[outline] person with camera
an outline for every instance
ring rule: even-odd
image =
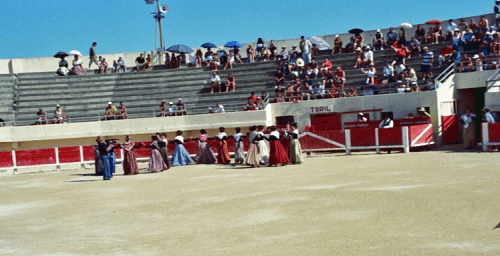
[[[107,140],[105,141],[103,137],[99,135],[97,139],[98,143],[98,147],[101,163],[102,161],[103,180],[110,180],[112,177],[110,163],[109,151],[113,148],[111,141]]]

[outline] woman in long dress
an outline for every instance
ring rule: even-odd
[[[152,142],[149,147],[150,147],[150,151],[148,169],[149,171],[154,173],[158,172],[162,172],[162,171],[167,169],[168,168],[166,164],[163,159],[159,149],[160,148],[158,144],[158,137],[155,135],[151,137],[152,141]]]
[[[275,126],[270,127],[271,132],[268,140],[270,144],[269,166],[277,166],[279,163],[282,167],[283,166],[289,163],[289,158],[280,141],[280,134],[277,130]]]
[[[290,140],[289,136],[288,136],[289,131],[291,131],[290,124],[287,124],[286,128],[283,132],[283,136],[281,137],[280,141],[287,155],[289,154]]]
[[[176,136],[174,140],[173,144],[177,144],[173,154],[171,164],[174,166],[181,166],[189,164],[194,162],[193,161],[189,154],[183,145],[184,141],[184,139],[182,135],[183,132],[179,130],[179,131],[176,132]]]
[[[227,135],[225,132],[225,128],[220,126],[219,130],[220,132],[218,133],[216,138],[219,143],[217,159],[219,164],[229,164],[231,160],[227,146]]]
[[[258,133],[262,138],[258,143],[259,151],[261,156],[261,160],[262,164],[268,163],[269,161],[269,149],[267,145],[264,140],[264,126],[260,125],[258,127]]]
[[[299,132],[297,128],[297,124],[295,124],[297,123],[291,124],[291,131],[289,137],[290,135],[289,159],[291,164],[299,164],[303,162],[303,157],[301,149],[301,145],[299,140],[298,138]]]
[[[250,143],[245,161],[246,164],[251,166],[252,167],[260,167],[260,163],[261,159],[260,151],[258,145],[259,141],[263,138],[257,133],[257,127],[255,126],[251,126],[250,129],[249,139]]]
[[[241,131],[240,127],[236,127],[236,134],[233,134],[233,138],[235,139],[235,153],[234,151],[235,157],[234,155],[235,160],[235,164],[243,164],[245,159],[244,148],[243,137],[244,137]]]
[[[134,148],[138,148],[144,144],[135,145],[133,142],[130,141],[130,136],[126,135],[124,143],[120,144],[120,147],[124,149],[124,158],[123,163],[124,175],[137,174],[139,174],[139,170],[136,158],[136,154],[133,151]]]
[[[159,150],[166,165],[168,170],[170,167],[170,165],[168,153],[168,144],[167,135],[164,133],[163,132],[160,136],[159,132],[157,135],[158,141]]]
[[[85,75],[86,73],[85,69],[82,67],[83,61],[79,59],[79,56],[75,54],[73,62],[73,67],[70,72],[70,75]]]
[[[216,158],[214,153],[207,142],[208,137],[209,138],[207,133],[205,129],[201,129],[203,130],[200,130],[200,134],[193,140],[199,140],[199,148],[196,155],[195,162],[198,164],[213,164],[216,162]]]

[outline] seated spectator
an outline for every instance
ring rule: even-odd
[[[290,85],[288,83],[285,89],[285,99],[287,102],[291,101],[292,97],[293,97],[294,93],[293,94],[294,90],[293,87]]]
[[[167,114],[167,106],[165,100],[162,100],[160,105],[159,108],[160,113],[160,117],[165,117]]]
[[[117,65],[113,67],[115,68],[115,72],[122,73],[126,72],[126,67],[125,62],[122,56],[121,55],[116,63]]]
[[[101,58],[101,56],[98,58],[101,59],[100,61],[99,62],[99,73],[102,74],[107,73],[108,67],[108,61],[107,63],[106,58],[102,58],[102,59]]]
[[[293,53],[290,58],[288,62],[288,71],[290,75],[292,73],[292,69],[295,69],[297,64],[298,56],[297,58],[297,53]]]
[[[397,93],[405,93],[406,89],[405,88],[405,83],[402,81],[398,80],[397,83],[397,87],[395,91]]]
[[[332,88],[334,84],[334,75],[331,70],[328,70],[326,74],[323,78],[323,86],[326,88]]]
[[[278,103],[284,103],[285,101],[285,99],[284,94],[280,93],[277,93],[275,96],[275,101],[273,102]]]
[[[69,73],[70,72],[68,68],[68,62],[66,61],[64,55],[63,57],[62,55],[61,60],[59,63],[59,67],[56,73],[59,76],[67,76]]]
[[[120,107],[118,109],[119,112],[118,119],[128,119],[128,115],[126,105],[125,107],[124,102],[120,102]]]
[[[404,72],[406,68],[401,62],[397,62],[395,66],[394,67],[395,76],[395,80],[404,80]]]
[[[247,55],[250,62],[255,62],[255,57],[256,55],[254,47],[253,49],[253,44],[249,44],[247,50]]]
[[[403,118],[405,119],[414,119],[414,115],[411,113],[410,113],[405,117]]]
[[[267,61],[271,59],[271,51],[264,46],[262,52],[262,59],[263,61]]]
[[[393,81],[395,76],[394,75],[394,68],[390,63],[389,61],[386,61],[385,65],[383,69],[383,77],[384,75],[382,82],[384,84],[390,82],[388,81]]]
[[[213,72],[213,74],[211,78],[210,77],[211,87],[211,92],[209,93],[213,93],[215,87],[216,88],[217,88],[219,92],[221,92],[220,79],[216,72]]]
[[[458,49],[461,41],[462,41],[462,37],[461,33],[460,33],[458,28],[454,30],[453,33],[451,40],[451,46],[454,48]]]
[[[473,29],[468,28],[465,32],[462,37],[462,39],[459,43],[459,47],[462,47],[463,51],[468,51],[473,50],[475,42],[475,36],[472,30]]]
[[[282,46],[282,50],[279,55],[280,56],[281,56],[283,60],[288,60],[289,56],[289,54],[287,50],[286,51],[287,47],[286,46]]]
[[[425,42],[426,38],[426,32],[424,28],[422,28],[422,25],[417,25],[417,29],[415,31],[415,37],[418,42],[423,42],[421,43]]]
[[[196,52],[196,67],[202,67],[202,62],[203,54],[201,50],[202,49],[198,49]]]
[[[362,66],[363,67],[365,67],[370,65],[374,63],[374,58],[373,60],[374,54],[373,56],[373,51],[371,51],[371,47],[370,46],[366,46],[364,49],[363,53]]]
[[[400,33],[398,43],[402,45],[405,45],[407,42],[406,37],[406,33],[403,27],[400,28],[401,31],[401,35]]]
[[[284,76],[281,70],[282,69],[277,69],[277,72],[274,77],[274,82],[275,88],[276,88],[280,89],[279,88],[284,85]]]
[[[480,29],[484,32],[486,33],[489,29],[490,25],[489,27],[489,22],[485,17],[484,15],[481,15],[480,20],[478,24]]]
[[[170,63],[170,67],[173,68],[177,68],[179,64],[178,63],[178,56],[177,58],[173,52],[171,58]]]
[[[446,36],[445,40],[450,42],[453,35],[455,29],[459,29],[458,28],[457,24],[454,23],[452,19],[449,19],[448,21],[448,25],[446,27]]]
[[[420,46],[420,42],[414,37],[412,37],[410,42],[408,44],[408,49],[410,53],[408,57],[409,58],[416,56],[418,56],[418,53],[421,51]]]
[[[293,54],[296,54],[298,57],[299,52],[297,48],[297,45],[293,45],[291,50],[289,52],[289,56],[293,56]]]
[[[433,40],[434,29],[433,27],[429,27],[428,30],[426,39],[426,43],[429,44],[433,43],[434,38]]]
[[[406,85],[408,88],[411,83],[416,83],[418,79],[415,70],[408,65],[409,66],[406,66],[405,72],[404,72],[406,84]]]
[[[346,45],[345,50],[345,51],[351,53],[349,52],[354,52],[355,50],[354,44],[355,40],[353,36],[350,37],[350,42]]]
[[[313,88],[312,85],[312,81],[311,79],[311,83],[304,83],[302,87],[300,88],[301,94],[302,99],[305,100],[310,100],[312,98],[311,96],[313,92],[312,93]]]
[[[313,92],[316,99],[323,99],[325,95],[325,88],[321,82],[318,82],[313,88]]]
[[[412,81],[410,84],[409,92],[421,92],[421,90],[417,84],[416,81]]]
[[[247,102],[247,107],[246,105],[245,110],[256,110],[257,102],[258,102],[258,98],[259,97],[255,96],[255,92],[252,92],[250,97],[248,97]]]
[[[214,53],[212,56],[212,60],[210,62],[211,70],[214,71],[218,71],[218,65],[222,63],[221,62],[220,57],[216,54]]]
[[[224,106],[219,103],[217,103],[215,108],[213,110],[214,113],[225,113],[225,111]]]
[[[329,61],[328,57],[325,57],[325,58],[322,64],[322,69],[321,67],[320,71],[323,77],[325,77],[329,70],[330,71],[331,71],[332,65],[333,64]]]
[[[38,112],[36,114],[36,125],[40,125],[44,123],[48,125],[47,114],[41,107]]]
[[[369,84],[375,84],[375,79],[377,71],[376,70],[373,63],[371,63],[369,69],[365,71],[362,67],[361,70],[361,71],[366,74],[367,74],[366,83]]]
[[[448,61],[451,56],[453,52],[453,49],[449,43],[445,43],[445,45],[441,50],[441,56],[440,54],[438,58],[439,64],[438,68],[439,67],[441,67],[443,63],[444,62],[448,62]]]
[[[343,43],[340,37],[338,36],[340,35],[336,35],[335,37],[334,44],[334,48],[332,50],[332,54],[331,52],[332,56],[334,54],[340,54],[342,53],[342,49]]]
[[[379,125],[379,128],[393,128],[394,124],[392,120],[391,121],[391,117],[387,115],[387,116],[384,117],[384,120],[381,121]],[[389,152],[390,154],[390,151]]]
[[[424,82],[424,86],[423,84],[425,90],[434,90],[440,86],[436,85],[435,80],[431,78],[432,79],[428,79]]]
[[[226,87],[226,92],[228,92],[231,87],[232,89],[232,91],[235,92],[236,84],[234,76],[230,73],[228,75]]]
[[[185,105],[182,101],[182,98],[179,98],[179,100],[176,106],[176,114],[177,116],[188,115],[187,109]]]
[[[168,52],[166,52],[165,55],[165,69],[167,69],[171,67],[171,58]]]
[[[137,57],[135,61],[136,65],[136,69],[139,71],[143,70],[144,68],[145,59],[144,58],[142,52],[139,57]]]
[[[425,118],[423,117],[431,118],[431,115],[428,113],[427,112],[425,108],[424,107],[420,107],[417,111],[417,118]]]
[[[261,94],[260,101],[258,103],[258,108],[260,109],[264,109],[267,105],[269,102],[269,97],[268,97],[266,92],[262,92]]]
[[[390,47],[396,52],[396,56],[395,59],[392,64],[393,65],[398,62],[400,62],[404,64],[406,64],[406,58],[409,51],[406,47],[407,46],[401,45],[400,49],[393,46]]]
[[[319,66],[317,62],[316,62],[314,58],[312,58],[311,61],[312,62],[308,64],[308,68],[306,72],[306,74],[314,78],[314,79],[318,77],[319,71]]]
[[[204,62],[206,66],[211,66],[212,60],[213,62],[213,57],[214,53],[210,51],[211,52],[207,51],[205,54]]]
[[[66,121],[66,117],[64,112],[61,108],[59,104],[57,105],[56,106],[56,110],[54,112],[54,123],[57,124],[61,124]],[[77,56],[79,55],[74,55]]]
[[[364,38],[361,34],[357,33],[359,34],[355,34],[354,41],[354,47],[356,48],[358,47],[363,48],[364,46]]]
[[[390,26],[389,31],[386,36],[386,43],[385,47],[388,48],[392,46],[393,46],[393,44],[397,42],[398,37],[398,33],[394,31],[394,28]]]
[[[354,97],[359,96],[357,91],[355,87],[353,86],[352,85],[348,93],[349,98],[350,97]]]
[[[377,31],[374,37],[373,38],[373,42],[374,50],[383,50],[384,42],[383,34],[382,34],[380,29],[377,29]]]
[[[464,18],[461,18],[460,20],[460,24],[459,22],[458,27],[460,31],[461,32],[465,31],[469,27],[467,23]]]
[[[111,103],[113,102],[108,102],[108,105],[105,110],[105,115],[104,120],[116,120],[117,108]]]
[[[361,49],[362,48],[356,48],[355,51],[355,66],[354,64],[353,68],[361,68],[363,63],[363,53]]]
[[[226,51],[222,48],[224,47],[220,47],[215,56],[214,60],[217,59],[217,65],[222,64],[220,65],[225,65],[228,59],[228,55]],[[212,70],[214,70],[214,68],[212,65]],[[217,70],[217,67],[215,67],[215,70]]]
[[[278,55],[278,61],[277,63],[278,69],[281,69],[283,75],[286,75],[286,73],[288,70],[288,63],[286,59],[285,59],[280,55]]]
[[[436,23],[434,29],[433,27],[432,40],[431,44],[438,44],[439,42],[440,37],[442,37],[442,29],[441,25]]]
[[[72,61],[73,66],[69,74],[72,75],[84,75],[86,74],[86,70],[82,67],[83,61],[79,59],[79,57],[80,56],[76,55],[74,57],[73,63]]]
[[[374,90],[370,87],[372,86],[366,85],[365,86],[362,94],[364,95],[362,96],[367,96],[374,95]]]
[[[233,49],[234,57],[234,61],[238,61],[239,63],[243,63],[243,61],[241,59],[241,52],[238,47],[235,46]]]
[[[346,74],[344,70],[339,66],[337,66],[335,76],[335,84],[336,86],[341,88],[342,91],[344,91],[344,87],[346,80]]]
[[[319,49],[317,45],[318,44],[312,44],[312,47],[311,52],[312,56],[316,56],[319,55]]]
[[[176,114],[176,108],[173,103],[174,102],[169,102],[169,106],[170,105],[167,110],[168,110],[168,114],[166,115],[171,116],[176,116],[177,112]]]
[[[223,70],[225,70],[229,65],[231,70],[233,68],[233,64],[235,61],[235,55],[233,51],[230,51],[229,54],[228,60],[227,60],[225,65],[224,66]]]

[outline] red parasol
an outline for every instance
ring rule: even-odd
[[[442,22],[438,20],[430,20],[428,21],[424,24],[433,25],[438,24],[442,24]]]

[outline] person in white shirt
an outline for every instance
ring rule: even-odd
[[[390,63],[389,61],[386,61],[386,64],[383,69],[383,73],[384,77],[382,81],[382,83],[387,83],[392,80],[393,80],[394,76],[394,68]]]
[[[218,103],[217,105],[216,103],[216,108],[214,110],[215,113],[225,113],[224,106]]]
[[[365,118],[363,113],[358,113],[358,122],[366,122],[368,121],[366,117]]]
[[[482,115],[484,119],[487,123],[492,124],[496,123],[496,121],[494,117],[488,108],[484,108],[481,112]],[[491,146],[489,147],[490,151],[492,151],[497,150],[497,146]]]
[[[311,61],[312,56],[311,55],[312,43],[307,39],[303,36],[301,36],[300,48],[302,52],[302,56],[304,60],[305,64],[309,64]]]
[[[453,35],[455,29],[458,28],[457,24],[454,23],[452,19],[451,19],[448,21],[448,25],[446,27],[446,34],[447,40],[450,40]]]
[[[219,91],[220,92],[221,92],[220,79],[220,78],[215,71],[214,73],[213,71],[213,75],[210,79],[211,83],[211,92],[209,93],[213,93],[215,87],[217,87]]]
[[[390,116],[386,116],[381,122],[379,125],[379,128],[384,129],[389,128],[393,128],[394,124],[394,123]],[[387,153],[390,154],[391,154],[391,148],[387,148]]]
[[[168,116],[175,116],[176,114],[176,110],[174,106],[173,102],[169,102],[170,107],[168,109]]]
[[[461,116],[461,122],[463,126],[463,147],[464,149],[475,148],[475,140],[476,136],[475,129],[475,120],[476,115],[472,113],[470,109],[466,107],[465,112],[466,113]]]

